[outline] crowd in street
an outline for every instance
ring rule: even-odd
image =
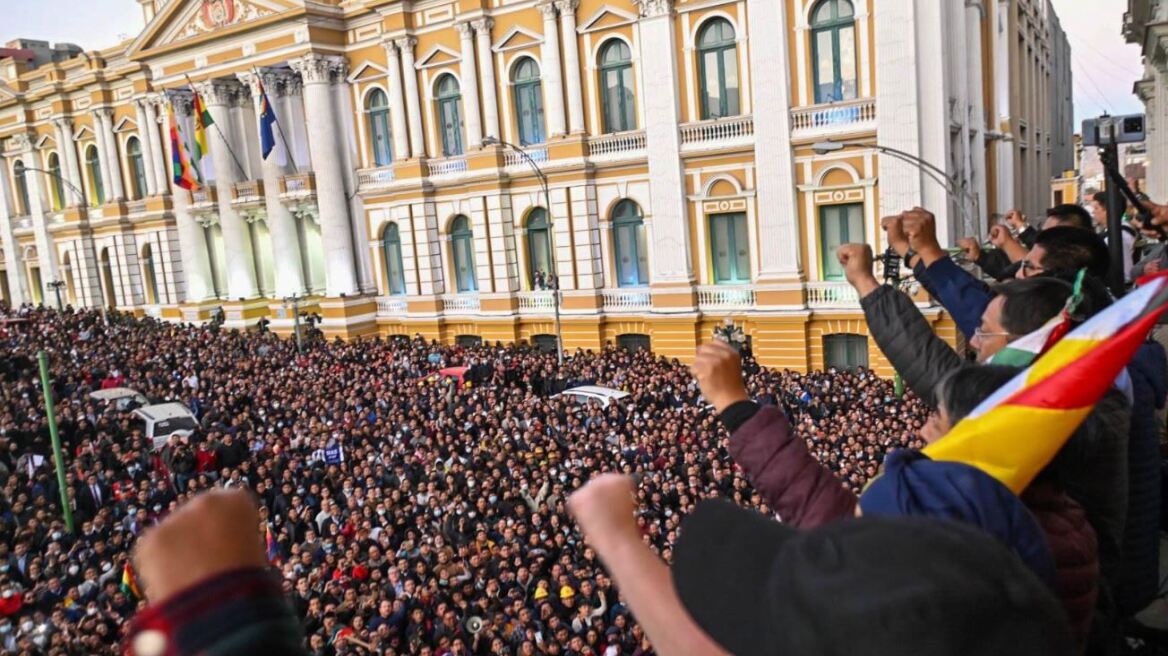
[[[444,346],[413,337],[345,342],[314,339],[298,354],[294,343],[264,332],[247,333],[112,315],[107,326],[94,311],[4,308],[0,334],[0,596],[0,651],[15,653],[115,654],[129,620],[144,604],[128,581],[126,563],[138,537],[202,489],[246,488],[259,500],[269,562],[278,570],[311,654],[497,654],[646,655],[655,650],[566,509],[566,497],[601,471],[636,475],[639,531],[650,548],[668,560],[682,519],[702,498],[727,497],[744,506],[771,511],[730,456],[728,436],[685,364],[640,351],[574,352],[559,367],[554,356],[520,345]],[[746,352],[747,384],[756,399],[785,408],[809,449],[856,492],[874,475],[888,450],[916,445],[929,411],[917,397],[897,398],[892,383],[864,370],[801,374],[760,368]],[[128,386],[154,401],[181,401],[199,417],[200,430],[154,451],[128,409],[89,398],[92,390]],[[43,348],[49,354],[75,534],[64,527],[35,356]],[[606,407],[553,395],[579,384],[599,384],[630,393]],[[434,374],[443,368],[469,366],[462,380]]]

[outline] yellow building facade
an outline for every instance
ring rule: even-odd
[[[228,327],[248,328],[265,316],[280,333],[292,330],[292,307],[320,313],[328,335],[423,335],[447,341],[522,340],[554,346],[557,302],[565,348],[640,345],[687,361],[727,316],[744,328],[763,363],[797,370],[867,363],[888,372],[832,252],[840,242],[863,241],[883,251],[879,217],[921,204],[936,211],[942,240],[983,232],[995,190],[994,166],[1012,155],[994,147],[994,7],[901,0],[848,0],[321,0],[141,0],[146,26],[135,39],[102,52],[21,40],[0,51],[0,290],[9,302],[112,306],[173,321],[202,321],[222,307]],[[192,149],[194,90],[213,121],[200,170],[205,186],[191,193],[173,184],[170,118]],[[922,310],[948,340],[955,332],[944,311],[921,298]],[[273,151],[263,158],[264,96],[275,121]],[[945,174],[932,176],[913,160],[931,163]]]

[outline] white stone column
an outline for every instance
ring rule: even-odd
[[[635,0],[641,17],[638,22],[641,70],[645,93],[644,98],[645,115],[652,118],[645,125],[650,186],[651,220],[652,283],[693,282],[690,258],[690,234],[684,182],[682,172],[678,124],[680,115],[675,33],[674,35],[672,0]]]
[[[338,121],[332,100],[332,86],[334,78],[343,76],[346,66],[343,58],[325,56],[313,53],[291,62],[293,69],[300,73],[303,80],[303,91],[309,146],[315,177],[326,266],[326,296],[355,295],[358,289],[350,224],[350,215],[339,149],[343,141],[338,128]]]
[[[494,21],[488,17],[471,22],[475,32],[475,39],[480,80],[482,92],[483,118],[483,136],[501,137],[498,112],[499,110],[490,34]]]
[[[405,99],[408,112],[410,149],[412,158],[426,157],[425,142],[423,128],[414,52],[416,40],[413,36],[396,39],[396,44],[401,52],[401,62]]]
[[[30,209],[42,285],[41,296],[45,305],[50,307],[55,305],[55,297],[47,286],[48,282],[58,280],[59,273],[55,247],[48,231],[48,218],[45,211],[46,187],[47,174],[34,171],[30,171],[25,177],[29,190]],[[18,147],[23,147],[25,154],[23,159],[27,162],[39,162],[32,141],[27,139],[22,143],[18,143]]]
[[[305,293],[304,273],[302,267],[302,258],[295,217],[279,198],[281,178],[286,174],[280,161],[286,161],[285,144],[277,137],[274,149],[266,159],[262,159],[261,168],[265,197],[266,222],[270,233],[275,275],[275,297],[280,298]],[[281,75],[266,70],[260,76],[270,101],[274,103],[284,89]],[[258,81],[254,73],[240,73],[240,79],[251,87],[251,95],[256,105],[255,113],[258,121],[260,98]]]
[[[111,180],[112,190],[107,191],[107,198],[122,200],[127,197],[122,179],[119,152],[112,122],[113,109],[100,109],[97,113],[106,144],[106,154],[109,160],[108,166]]]
[[[771,0],[748,0],[749,33],[750,50],[755,133],[756,199],[759,214],[758,222],[759,278],[797,278],[800,272],[799,247],[801,241],[793,162],[790,145],[790,124],[788,114],[791,103],[785,4]]]
[[[877,77],[877,143],[919,156],[921,144],[920,131],[920,110],[918,100],[918,65],[914,0],[882,0],[881,9],[875,12],[875,29]],[[879,154],[881,216],[900,213],[922,203],[921,173],[918,167],[885,154]],[[928,56],[940,56],[935,52]]]
[[[82,190],[83,184],[81,178],[76,146],[71,121],[65,117],[54,120],[58,141],[58,152],[60,159],[61,169],[60,173],[68,184],[62,184],[65,196],[62,200],[65,207],[75,207],[87,204]]]
[[[155,188],[159,194],[165,193],[170,189],[172,174],[171,161],[166,156],[166,149],[163,142],[169,138],[161,136],[159,131],[160,115],[158,108],[165,101],[159,97],[148,97],[145,102],[145,114],[148,127],[146,131],[150,158],[154,160],[155,178]]]
[[[256,297],[258,291],[250,232],[247,222],[232,206],[233,186],[242,174],[233,156],[225,135],[231,131],[232,107],[237,101],[240,85],[219,80],[197,83],[197,88],[216,126],[207,129],[208,147],[213,161],[220,223],[222,230],[227,279],[226,284],[226,296],[231,300]]]
[[[406,106],[402,86],[401,59],[397,45],[391,40],[386,40],[382,44],[388,55],[388,78],[387,83],[389,87],[390,115],[393,138],[393,153],[395,161],[409,159],[411,155],[406,114]]]
[[[183,299],[187,302],[198,302],[215,296],[215,292],[207,239],[204,228],[190,213],[190,195],[186,190],[174,184],[172,178],[169,183],[177,232],[181,265],[179,270],[173,273],[176,277],[181,275],[183,283]],[[175,111],[188,114],[190,110],[190,101],[175,100]],[[172,143],[167,139],[165,143],[167,161],[173,161]]]
[[[148,100],[140,98],[135,100],[136,117],[139,130],[139,139],[143,155],[143,163],[145,170],[147,193],[148,197],[158,195],[158,173],[156,169],[157,163],[153,153],[155,145],[150,138],[152,131],[152,125],[147,116],[146,107],[151,104]]]
[[[545,111],[547,115],[549,136],[559,136],[565,133],[564,95],[561,73],[559,43],[555,4],[551,0],[538,6],[543,16],[543,42],[541,46],[542,69],[541,74],[545,100]]]
[[[477,149],[481,146],[482,138],[482,126],[479,108],[478,77],[475,62],[475,49],[473,41],[473,28],[469,22],[462,22],[455,25],[460,37],[461,52],[460,67],[460,74],[462,79],[461,90],[468,147]]]
[[[9,290],[9,302],[15,308],[30,299],[24,262],[21,260],[11,221],[13,214],[9,200],[9,193],[12,188],[8,173],[10,165],[0,156],[0,245],[3,249]]]
[[[566,85],[568,105],[568,125],[570,133],[583,133],[585,129],[583,99],[575,12],[580,0],[556,0],[556,6],[560,13],[560,22],[563,44],[563,64],[567,76]]]
[[[98,151],[99,167],[103,189],[107,203],[115,198],[115,192],[111,170],[111,161],[105,132],[101,128],[100,110],[93,110],[92,118],[96,143]]]

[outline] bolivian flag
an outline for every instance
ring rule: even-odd
[[[193,161],[197,167],[203,158],[207,155],[209,151],[207,143],[206,128],[215,124],[214,123],[212,116],[198,92],[194,91],[194,99],[193,114],[195,126],[195,132]]]
[[[130,562],[128,559],[124,565],[121,583],[121,589],[124,594],[131,595],[136,599],[141,599],[142,595]]]
[[[1058,341],[1029,367],[983,402],[943,438],[924,448],[924,453],[934,460],[963,462],[978,467],[1004,484],[1017,494],[1022,492],[1053,458],[1116,380],[1168,306],[1168,277],[1154,277]]]

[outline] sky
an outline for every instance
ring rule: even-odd
[[[1125,42],[1121,34],[1122,16],[1127,4],[1124,0],[1052,0],[1071,45],[1077,130],[1082,119],[1099,115],[1105,111],[1114,114],[1141,113],[1142,105],[1132,93],[1132,84],[1142,76],[1139,47]],[[0,44],[21,37],[76,44],[87,50],[106,48],[136,34],[144,27],[140,5],[134,0],[0,0]]]

